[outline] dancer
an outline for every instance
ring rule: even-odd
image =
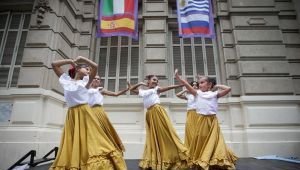
[[[185,135],[184,144],[188,149],[193,135],[198,129],[195,129],[194,125],[195,127],[196,122],[194,122],[197,115],[196,111],[196,107],[197,103],[195,99],[194,95],[190,94],[188,90],[186,89],[179,92],[176,95],[177,97],[182,99],[187,100],[187,112],[185,128]],[[198,86],[199,86],[197,81],[191,81],[190,84],[195,90],[198,90]]]
[[[174,85],[166,87],[158,87],[158,78],[154,75],[150,75],[146,77],[148,81],[146,85],[144,82],[142,82],[135,85],[130,88],[133,92],[144,98],[143,99],[144,107],[147,108],[146,117],[146,141],[144,149],[143,157],[139,163],[139,166],[143,169],[152,168],[150,169],[154,170],[179,169],[187,166],[188,156],[187,148],[183,145],[174,128],[171,123],[166,111],[160,104],[159,96],[162,92],[183,86],[181,85]],[[143,85],[149,88],[145,90],[141,89],[137,90],[136,88]]]
[[[123,144],[117,133],[106,114],[103,107],[103,95],[112,96],[117,96],[121,95],[125,93],[129,90],[129,87],[116,93],[117,92],[114,92],[103,89],[103,87],[100,87],[101,83],[101,78],[97,75],[96,75],[92,82],[88,91],[89,95],[89,105],[90,105],[93,112],[97,117],[102,129],[103,129],[109,138],[110,140],[120,151],[125,152],[125,149]]]
[[[199,86],[199,90],[194,89],[186,80],[181,79],[178,73],[177,68],[175,71],[175,76],[178,81],[184,84],[188,91],[196,97],[197,103],[197,116],[195,128],[199,130],[194,133],[191,141],[189,149],[190,154],[192,163],[196,168],[200,167],[205,170],[215,167],[225,169],[235,169],[235,163],[237,158],[231,150],[226,146],[225,141],[220,128],[216,115],[218,107],[218,98],[223,97],[231,91],[230,87],[223,85],[215,85],[215,80],[206,76],[201,76],[198,80]],[[214,88],[218,90],[215,91],[210,91]]]
[[[59,60],[52,63],[53,70],[59,78],[59,81],[63,88],[66,102],[69,108],[67,113],[60,144],[57,156],[49,170],[77,169],[96,170],[122,170],[126,169],[126,164],[122,156],[122,154],[109,139],[101,128],[99,123],[95,114],[93,114],[88,104],[88,92],[87,88],[96,74],[97,64],[83,57],[79,56],[75,60],[69,59]],[[70,64],[75,68],[69,70],[69,75],[63,72],[61,66],[65,65]]]

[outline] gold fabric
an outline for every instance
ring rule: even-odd
[[[184,144],[188,149],[190,145],[191,140],[194,135],[195,131],[195,127],[197,118],[197,115],[196,110],[192,109],[194,110],[188,110],[187,113],[185,128],[185,135]]]
[[[125,152],[125,149],[123,144],[116,131],[110,121],[108,117],[107,116],[106,112],[105,112],[103,107],[99,105],[95,105],[97,106],[93,106],[92,109],[93,113],[96,114],[97,117],[100,124],[100,127],[103,129],[107,136],[114,145],[114,146],[120,150],[120,151]]]
[[[191,164],[197,167],[201,167],[202,169],[207,170],[211,167],[211,168],[216,166],[225,169],[235,169],[235,163],[238,157],[227,147],[219,125],[216,115],[207,115],[209,116],[198,114],[196,120],[195,133],[192,139],[190,144],[189,151],[191,158]]]
[[[139,166],[144,169],[149,168],[153,170],[157,170],[176,169],[176,170],[187,167],[188,155],[187,149],[182,143],[170,121],[164,108],[157,104],[147,109],[146,115],[146,141],[144,149],[143,157],[139,163]]]
[[[127,169],[126,164],[123,158],[122,152],[117,149],[113,143],[111,143],[105,132],[100,128],[100,124],[95,115],[87,104],[70,107],[67,114],[63,131],[59,148],[57,156],[55,160],[49,170],[95,170],[122,170]]]

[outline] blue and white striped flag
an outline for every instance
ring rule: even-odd
[[[184,38],[189,37],[203,37],[214,38],[214,27],[212,11],[212,5],[210,0],[177,0],[177,12],[178,16],[179,32],[179,36]]]

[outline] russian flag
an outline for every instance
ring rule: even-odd
[[[184,38],[197,37],[201,37],[214,38],[214,24],[212,12],[212,8],[211,1],[209,0],[177,0],[177,9],[179,29],[179,36]]]
[[[138,23],[137,25],[138,17],[138,0],[100,0],[99,13],[97,31],[97,36],[99,37],[122,36],[126,36],[130,37],[134,39],[138,39]]]

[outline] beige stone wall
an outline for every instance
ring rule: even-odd
[[[232,93],[228,96],[221,99],[218,116],[222,131],[228,145],[241,157],[269,155],[290,156],[300,156],[300,152],[297,148],[300,143],[300,75],[299,65],[300,59],[299,9],[294,1],[286,0],[214,0],[216,26],[220,75],[221,82],[232,87]],[[22,67],[17,89],[0,89],[0,104],[12,104],[11,118],[9,122],[0,122],[0,169],[5,169],[31,149],[37,150],[37,158],[41,157],[59,143],[60,136],[66,113],[66,108],[58,81],[51,68],[51,62],[58,59],[71,58],[82,55],[94,60],[96,48],[95,29],[98,0],[51,0],[47,5],[41,4],[35,0],[31,22],[24,52]],[[142,0],[141,4],[142,10],[139,21],[142,26],[142,53],[141,78],[150,73],[159,75],[162,84],[168,84],[171,73],[168,52],[168,39],[169,21],[173,21],[168,12],[170,5],[174,4],[176,0]],[[145,140],[144,115],[145,111],[142,105],[142,99],[134,97],[105,98],[105,109],[124,143],[126,148],[125,159],[137,159],[141,157]],[[186,106],[185,102],[176,98],[162,98],[161,102],[168,112],[172,122],[182,139],[184,135],[185,113]]]

